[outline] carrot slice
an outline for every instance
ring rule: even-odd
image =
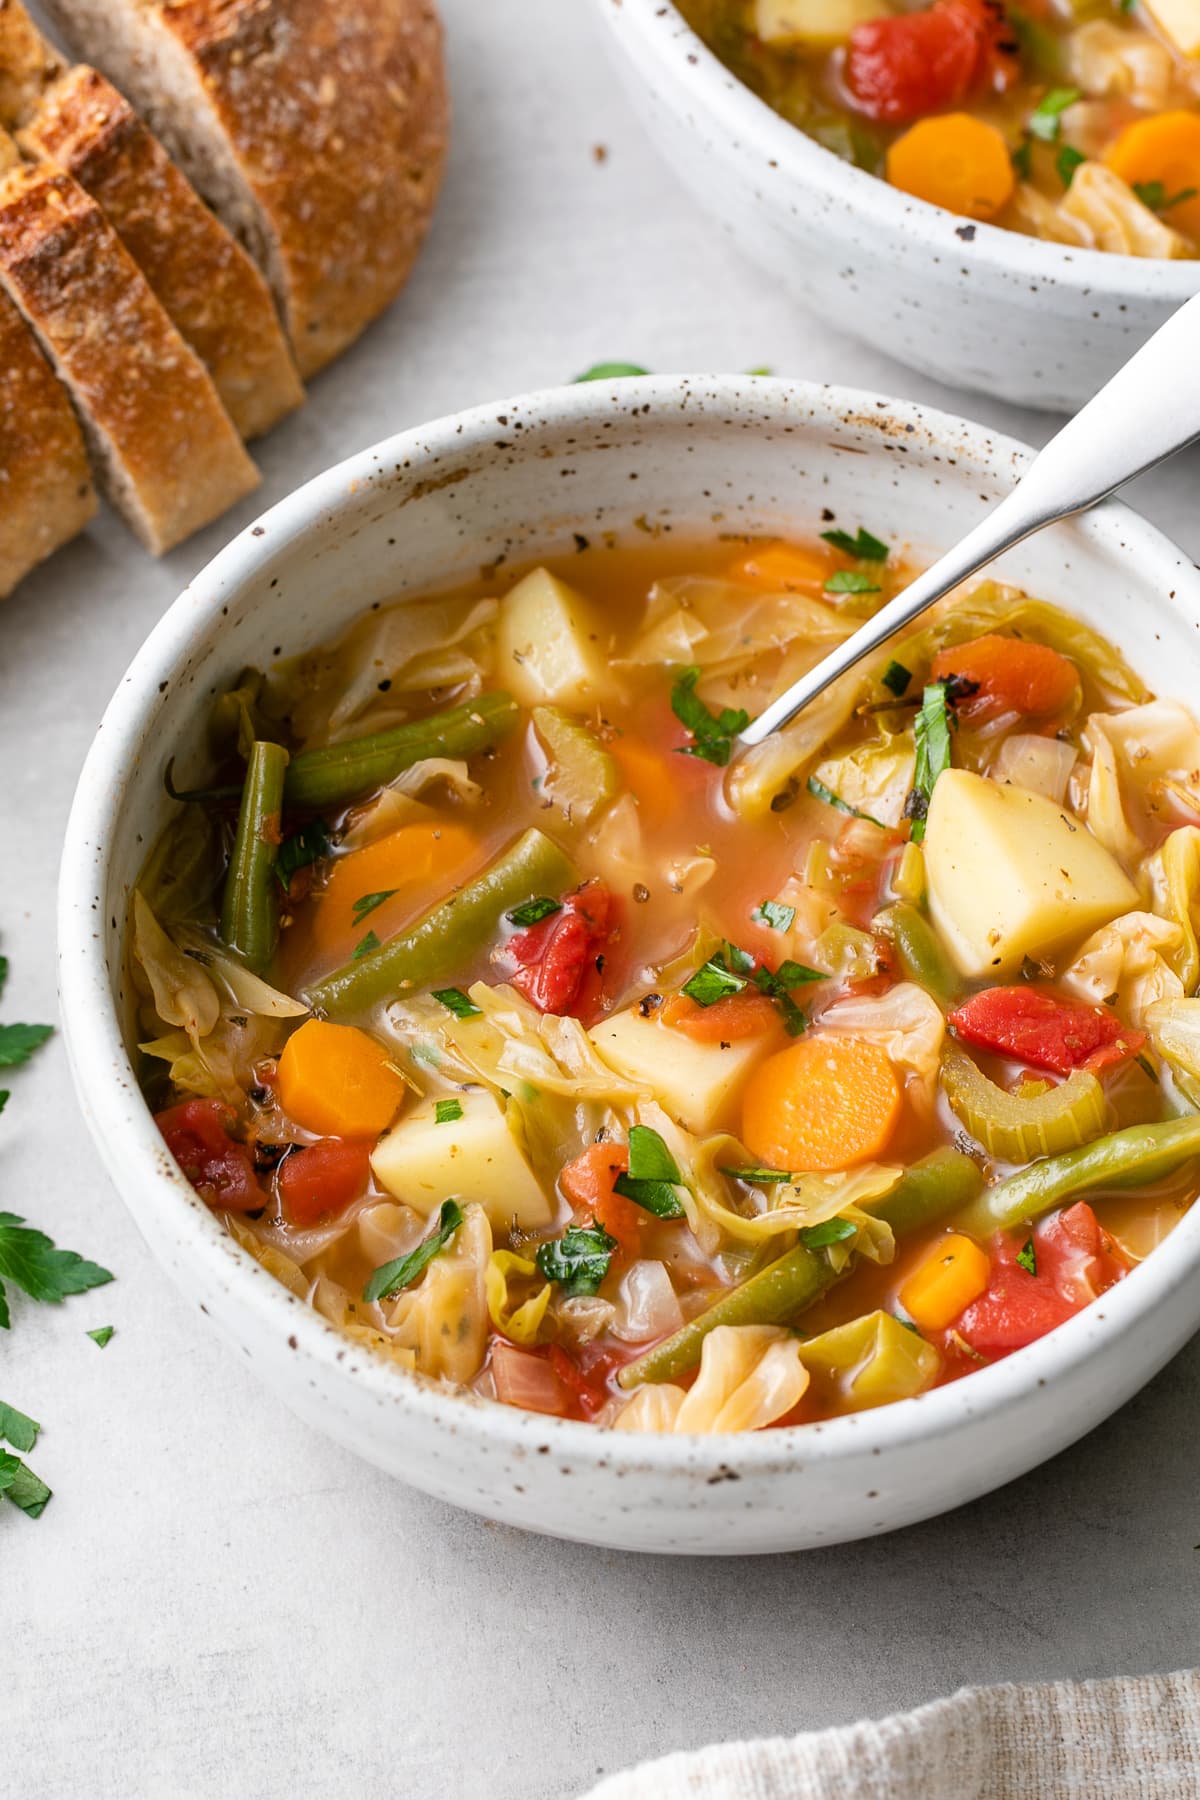
[[[1191,190],[1200,190],[1200,116],[1191,111],[1177,110],[1153,114],[1126,127],[1105,153],[1105,163],[1130,186],[1152,184],[1162,189],[1162,198],[1168,201]],[[1169,206],[1164,215],[1167,224],[1191,236],[1200,238],[1200,191],[1194,197]]]
[[[958,717],[979,724],[1009,711],[1042,718],[1061,712],[1077,699],[1080,675],[1072,661],[1048,646],[990,633],[973,641],[940,650],[931,662],[931,680],[940,681],[955,675],[978,684],[979,692],[957,702]]]
[[[663,1022],[698,1042],[707,1043],[721,1042],[730,1043],[761,1035],[779,1025],[779,1016],[771,999],[756,989],[747,988],[740,992],[727,995],[707,1006],[702,1006],[685,994],[678,994],[664,1006],[661,1015]]]
[[[403,927],[414,911],[445,897],[445,889],[464,874],[480,856],[480,846],[474,835],[458,824],[423,823],[404,826],[372,844],[334,860],[327,879],[296,929],[307,934],[315,959],[347,958],[370,929],[382,941]]]
[[[849,1037],[813,1035],[768,1058],[752,1076],[743,1100],[742,1140],[753,1155],[765,1165],[797,1171],[834,1171],[871,1159],[883,1151],[896,1128],[902,1105],[902,1089],[895,1070],[884,1050],[869,1042]]]
[[[636,798],[642,811],[652,820],[660,822],[675,816],[680,808],[680,776],[677,766],[681,759],[672,752],[660,753],[627,736],[615,738],[608,747],[616,761],[626,785]]]
[[[781,540],[765,543],[729,565],[727,573],[731,579],[751,582],[774,591],[797,591],[819,597],[829,577],[840,565],[838,557],[824,547],[798,546]]]
[[[960,215],[987,221],[1001,211],[1013,193],[1015,178],[1008,149],[1002,134],[993,126],[967,113],[951,113],[921,120],[894,142],[886,154],[887,181],[901,190]]]
[[[614,1183],[628,1168],[628,1152],[622,1144],[600,1143],[591,1146],[561,1170],[559,1181],[564,1195],[578,1214],[590,1218],[616,1239],[623,1259],[629,1260],[637,1255],[640,1244],[640,1228],[649,1216],[631,1200],[615,1192]]]
[[[391,1122],[404,1098],[405,1084],[392,1067],[385,1048],[359,1029],[311,1018],[288,1039],[278,1063],[277,1086],[281,1106],[297,1125],[322,1137],[370,1138],[378,1136]]]

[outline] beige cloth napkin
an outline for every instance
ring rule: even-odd
[[[715,1746],[693,1753],[678,1753],[605,1779],[584,1800],[1018,1800],[1200,1800],[1200,1669],[1172,1674],[1091,1682],[967,1689],[906,1714],[798,1736]]]

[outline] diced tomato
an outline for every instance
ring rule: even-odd
[[[548,1359],[560,1381],[572,1394],[581,1416],[589,1420],[595,1417],[607,1402],[610,1396],[607,1386],[606,1371],[602,1362],[594,1364],[591,1372],[586,1375],[567,1351],[557,1344],[551,1344],[547,1351]]]
[[[559,1179],[562,1192],[579,1216],[579,1223],[594,1222],[616,1239],[620,1256],[624,1261],[636,1257],[640,1246],[640,1228],[648,1215],[632,1201],[614,1191],[614,1182],[628,1167],[628,1153],[623,1145],[600,1143],[591,1146],[562,1170]]]
[[[988,989],[976,994],[947,1016],[959,1039],[986,1050],[1013,1057],[1032,1067],[1067,1075],[1079,1068],[1097,1071],[1139,1053],[1146,1041],[1144,1032],[1126,1026],[1109,1007],[1074,1001],[1032,986],[1015,985]]]
[[[774,1029],[779,1024],[779,1015],[772,1000],[758,989],[748,988],[726,995],[707,1006],[701,1006],[688,996],[680,994],[667,1003],[661,1014],[664,1023],[682,1032],[694,1041],[708,1043],[731,1043],[762,1035]]]
[[[955,701],[956,714],[964,723],[979,725],[1009,712],[1040,719],[1061,713],[1073,703],[1079,691],[1079,675],[1073,661],[1046,645],[993,634],[937,652],[931,665],[931,680],[942,681],[954,676],[977,685],[977,691]]]
[[[230,1135],[237,1116],[232,1108],[217,1100],[192,1099],[158,1114],[155,1121],[173,1157],[192,1186],[207,1204],[217,1210],[248,1212],[264,1207],[267,1197],[256,1176],[251,1150]]]
[[[846,83],[856,106],[870,118],[890,124],[905,124],[930,113],[954,109],[969,93],[988,86],[1000,89],[1008,84],[1016,68],[1015,43],[998,0],[938,0],[924,11],[893,16],[857,25],[850,35],[846,64]]]
[[[993,1245],[993,1273],[988,1289],[965,1309],[956,1330],[973,1351],[990,1359],[1002,1357],[1038,1339],[1075,1314],[1127,1272],[1129,1266],[1086,1202],[1079,1202],[1039,1223],[1032,1233],[999,1233]],[[1036,1274],[1017,1260],[1027,1242],[1032,1244]]]
[[[505,949],[517,965],[509,979],[543,1013],[567,1014],[578,1009],[590,976],[596,974],[597,955],[613,930],[613,903],[610,891],[602,882],[591,881],[563,900],[560,911],[511,937]]]
[[[365,1193],[369,1177],[369,1161],[373,1145],[365,1140],[327,1138],[287,1156],[279,1167],[278,1184],[284,1209],[290,1222],[300,1228],[312,1227],[323,1218],[341,1212]]]

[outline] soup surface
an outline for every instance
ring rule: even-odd
[[[520,1407],[635,1430],[730,1432],[815,1420],[918,1394],[1018,1350],[1077,1313],[1148,1254],[1196,1195],[1200,1091],[1200,729],[1179,703],[1153,700],[1112,647],[1062,611],[988,583],[821,697],[794,725],[751,752],[734,742],[749,717],[901,586],[910,571],[871,530],[826,516],[813,540],[588,552],[559,567],[367,612],[336,642],[242,677],[213,709],[210,758],[148,863],[131,914],[146,1093],[180,1168],[242,1246],[350,1338],[425,1375]]]
[[[1147,257],[1190,258],[1200,253],[1200,10],[1195,0],[940,0],[918,7],[883,0],[676,0],[681,12],[731,70],[785,118],[840,155],[917,197],[973,219],[989,221],[1060,243]]]

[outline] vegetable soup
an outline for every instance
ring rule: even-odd
[[[569,562],[369,611],[336,642],[243,675],[213,710],[208,765],[166,776],[179,809],[143,872],[129,928],[146,1093],[177,1164],[241,1246],[352,1341],[427,1377],[516,1406],[633,1431],[726,1432],[803,1423],[916,1395],[1029,1345],[1124,1277],[1174,1225],[1200,1186],[1200,728],[1178,702],[1152,699],[1113,647],[1044,601],[987,582],[827,691],[792,726],[750,751],[736,741],[750,717],[902,586],[912,571],[864,525],[827,515],[813,539],[587,551]]]
[[[902,190],[968,218],[990,221],[1051,241],[1144,257],[1192,258],[1200,248],[1200,0],[936,0],[916,7],[882,0],[676,0],[681,12],[727,66],[778,113],[833,151]]]

